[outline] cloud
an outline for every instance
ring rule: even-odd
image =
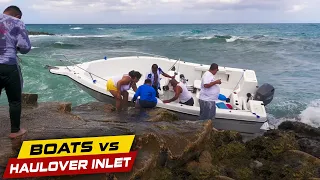
[[[298,12],[303,10],[308,7],[306,6],[308,5],[302,4],[296,4],[298,5],[294,5],[286,12]]]
[[[171,8],[188,9],[193,9],[224,10],[228,10],[257,9],[261,10],[266,9],[276,9],[280,8],[297,0],[237,0],[121,0],[117,1],[103,0],[69,0],[65,1],[61,0],[51,0],[47,1],[37,1],[32,7],[37,10],[46,9],[53,9],[57,10],[66,9],[70,10],[75,9],[82,10],[82,8],[85,10],[91,9],[92,10],[105,11],[109,10],[128,11],[135,11],[144,9],[148,10],[158,9],[169,10],[169,12]]]
[[[318,0],[45,0],[28,0],[29,9],[36,14],[41,14],[42,18],[54,19],[58,23],[62,22],[93,23],[112,23],[116,22],[123,23],[146,23],[187,22],[265,22],[284,21],[286,22],[297,19],[303,19],[308,16],[309,17],[316,18],[312,13],[318,10],[309,11],[309,10],[318,6]],[[297,12],[305,12],[304,17],[300,17],[296,16]],[[294,12],[295,16],[290,14]],[[308,8],[308,13],[306,10]]]
[[[12,2],[12,0],[0,0],[0,3],[7,3]]]

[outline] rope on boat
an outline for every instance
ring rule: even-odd
[[[57,55],[63,56],[66,60],[68,62],[72,64],[82,70],[88,73],[89,73],[90,76],[94,84],[95,82],[96,84],[96,80],[91,76],[93,75],[107,82],[109,80],[106,80],[106,79],[99,76],[95,74],[90,72],[90,71],[87,70],[82,68],[75,63],[69,60],[65,55],[61,54],[53,54],[55,55],[59,56]],[[68,67],[67,65],[66,67],[71,71]],[[61,60],[59,61],[63,62],[63,60]]]
[[[240,83],[244,76],[245,71],[246,71],[245,69],[244,72],[243,72],[241,77],[239,81],[236,85],[234,89],[231,91],[234,92]]]

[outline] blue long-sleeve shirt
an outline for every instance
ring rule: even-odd
[[[156,92],[154,88],[152,86],[148,85],[141,85],[137,90],[133,98],[133,101],[137,101],[136,100],[140,95],[140,100],[152,102],[157,102],[156,96]]]
[[[0,14],[0,64],[14,65],[18,63],[17,58],[17,52],[18,50],[21,54],[25,54],[28,53],[31,49],[31,45],[27,30],[26,31],[25,25],[21,20],[8,15],[2,14]]]

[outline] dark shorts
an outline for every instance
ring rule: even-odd
[[[180,104],[188,105],[189,106],[193,106],[194,104],[194,99],[192,98],[190,99],[186,102],[184,103],[180,102]]]
[[[139,100],[139,103],[140,107],[145,108],[153,108],[158,104],[155,102],[141,100]]]

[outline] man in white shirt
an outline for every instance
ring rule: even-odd
[[[210,65],[210,67],[209,71],[205,72],[202,78],[200,96],[199,100],[200,108],[200,120],[203,120],[214,119],[216,114],[216,105],[215,101],[219,99],[218,98],[220,93],[220,87],[217,85],[221,84],[221,80],[220,79],[216,80],[214,75],[218,72],[218,65],[214,63]]]
[[[178,99],[179,99],[180,102],[178,103],[190,106],[193,106],[194,104],[194,100],[191,93],[187,88],[186,85],[181,82],[179,83],[177,80],[173,79],[171,80],[170,81],[171,86],[172,85],[174,89],[175,95],[174,97],[168,100],[163,101],[163,103],[169,103],[174,101]]]

